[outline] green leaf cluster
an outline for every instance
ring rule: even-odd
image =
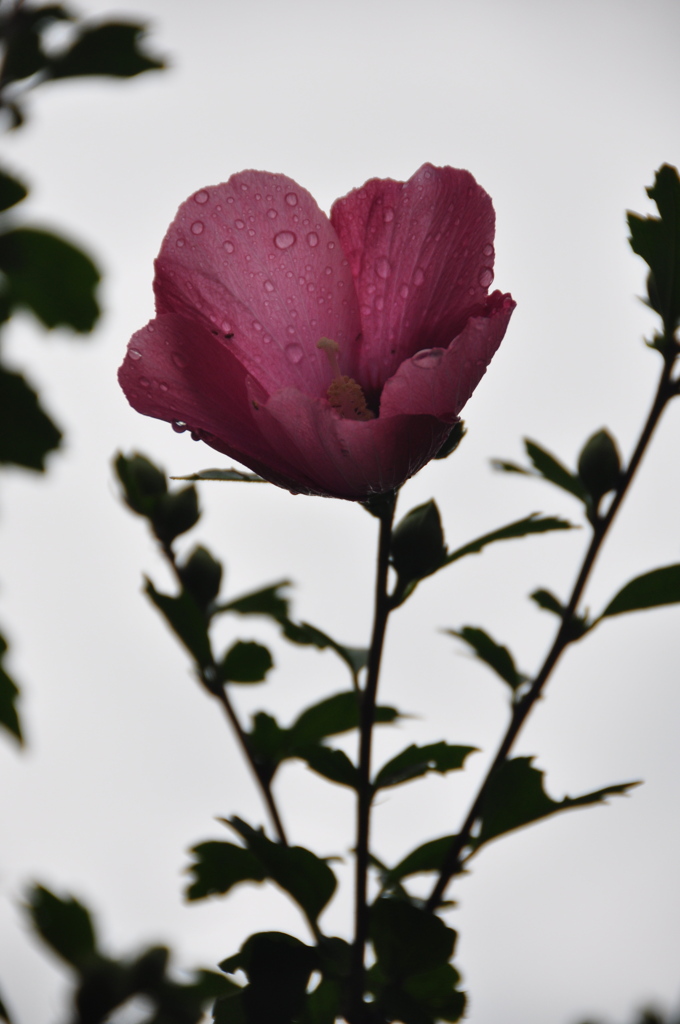
[[[643,217],[629,212],[630,245],[635,253],[642,257],[649,267],[647,286],[647,303],[661,316],[665,335],[655,338],[654,346],[662,349],[673,344],[674,332],[680,324],[680,180],[677,169],[665,163],[656,173],[654,185],[647,189],[647,193],[657,206],[659,217]]]
[[[197,1024],[214,1000],[235,990],[237,986],[219,973],[202,970],[189,983],[180,983],[171,978],[167,971],[169,952],[165,947],[153,947],[134,957],[120,960],[112,959],[101,952],[91,915],[85,906],[72,897],[58,897],[42,886],[36,886],[28,895],[28,908],[34,927],[47,945],[76,972],[77,980],[74,999],[77,1024],[102,1024],[113,1011],[139,996],[145,996],[153,1006],[153,1016],[149,1018],[149,1024]]]
[[[19,688],[6,671],[2,663],[8,646],[4,638],[0,633],[0,726],[8,732],[21,744],[23,740],[22,730],[17,708],[17,702],[19,695]]]

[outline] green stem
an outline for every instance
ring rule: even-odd
[[[470,843],[472,830],[480,818],[492,778],[506,760],[523,724],[542,692],[549,677],[566,647],[576,639],[572,630],[572,621],[589,577],[606,535],[619,509],[666,405],[677,392],[676,384],[671,378],[676,353],[672,352],[664,358],[664,365],[655,397],[641,434],[628,466],[622,476],[606,515],[594,518],[593,535],[567,605],[564,609],[559,627],[553,643],[529,691],[515,706],[510,723],[461,829],[452,844],[426,906],[432,912],[441,904],[448,882],[462,871],[466,859],[462,853]]]
[[[348,1019],[352,1024],[363,1024],[365,1016],[364,991],[364,958],[368,932],[367,880],[368,876],[370,817],[373,794],[371,786],[371,752],[376,700],[382,653],[388,617],[392,607],[387,588],[391,534],[397,496],[395,492],[381,511],[373,627],[365,687],[361,693],[360,738],[359,748],[357,818],[355,905],[355,933],[352,956],[350,1008]]]

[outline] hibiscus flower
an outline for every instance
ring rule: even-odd
[[[424,165],[408,182],[374,179],[334,203],[329,220],[306,190],[282,175],[247,170],[225,183],[198,191],[182,205],[168,231],[155,264],[156,317],[132,337],[118,378],[130,403],[138,412],[168,421],[269,480],[294,492],[359,500],[397,488],[439,452],[503,338],[514,304],[511,296],[488,291],[493,279],[494,212],[490,198],[467,171]]]

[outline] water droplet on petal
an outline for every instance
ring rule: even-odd
[[[406,299],[409,293],[409,289],[407,285],[403,284],[399,289],[399,294],[402,299]]]
[[[234,244],[230,241],[226,241],[225,243],[224,241],[223,248],[229,253],[233,253],[235,248]]]
[[[382,296],[379,296],[376,300],[375,305],[376,309],[380,312],[384,309],[384,300]]]
[[[134,349],[130,349],[128,353],[131,359],[136,361],[142,358],[142,353]]]
[[[244,183],[242,183],[240,187],[243,192],[249,191],[248,190],[248,185]]]
[[[145,377],[141,377],[139,380],[139,383],[142,388],[147,389],[150,387],[150,383],[151,383],[149,379]]]
[[[330,250],[334,249],[335,248],[335,244],[333,241],[329,241],[327,244],[327,248]]]
[[[272,208],[267,211],[267,216],[271,219],[275,219],[278,215],[276,210]]]
[[[175,243],[177,247],[182,247],[186,244],[185,243],[184,239],[180,238],[178,238]]]
[[[387,207],[384,211],[383,217],[385,223],[390,223],[394,218],[394,211],[391,207]]]
[[[484,246],[482,251],[484,256],[488,257],[494,255],[494,248],[492,244],[488,244]]]
[[[289,344],[285,349],[286,356],[291,363],[297,364],[302,360],[303,354],[301,346],[297,344]]]
[[[380,278],[384,280],[389,277],[391,270],[391,266],[389,262],[386,258],[382,257],[377,260],[375,266],[376,272]]]
[[[480,286],[487,289],[492,283],[494,278],[494,274],[492,269],[488,267],[483,267],[480,271],[478,279]]]
[[[191,230],[194,235],[200,235],[204,229],[204,225],[202,221],[195,221],[191,226]]]
[[[238,219],[234,221],[236,228],[240,230],[244,229],[245,225],[244,221],[240,219]]]
[[[168,392],[169,388],[168,384],[165,382],[161,382],[159,385],[161,392],[166,393]]]
[[[287,329],[287,333],[290,335],[294,335],[295,333],[295,329],[293,325],[288,325]]]
[[[205,190],[199,190],[194,196],[195,202],[202,205],[209,201],[209,193]]]
[[[263,341],[265,344],[269,344],[272,342],[273,338],[271,334],[265,333],[263,337]]]
[[[173,430],[178,433],[183,433],[188,429],[187,425],[184,421],[178,420],[172,420],[172,426]]]
[[[259,321],[255,320],[252,323],[253,329],[258,332],[261,332],[263,329],[262,325]]]
[[[221,323],[221,330],[225,333],[230,334],[233,330],[233,326],[226,320]]]
[[[443,349],[424,349],[414,355],[412,360],[414,364],[422,368],[433,368],[439,365],[441,361],[443,353]]]
[[[423,270],[419,267],[415,270],[413,279],[416,286],[421,286],[425,280],[425,276]]]
[[[187,365],[187,361],[180,355],[176,353],[173,353],[172,360],[176,366],[180,369],[185,369]]]
[[[265,280],[263,287],[266,292],[270,293],[275,290],[275,286],[271,280]]]
[[[286,194],[285,201],[289,206],[293,207],[297,206],[298,202],[298,198],[296,194],[292,192]]]
[[[293,232],[287,231],[283,231],[274,236],[274,242],[277,248],[284,250],[289,248],[296,243],[296,236]]]
[[[310,247],[315,247],[318,245],[319,241],[318,235],[314,232],[310,232],[307,236],[307,241]]]

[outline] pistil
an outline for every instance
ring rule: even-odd
[[[318,348],[324,351],[328,359],[334,378],[327,391],[327,397],[331,407],[337,410],[342,418],[354,420],[366,421],[375,418],[373,412],[368,409],[364,393],[360,385],[349,376],[341,374],[338,357],[339,346],[335,341],[323,336],[317,343]]]

